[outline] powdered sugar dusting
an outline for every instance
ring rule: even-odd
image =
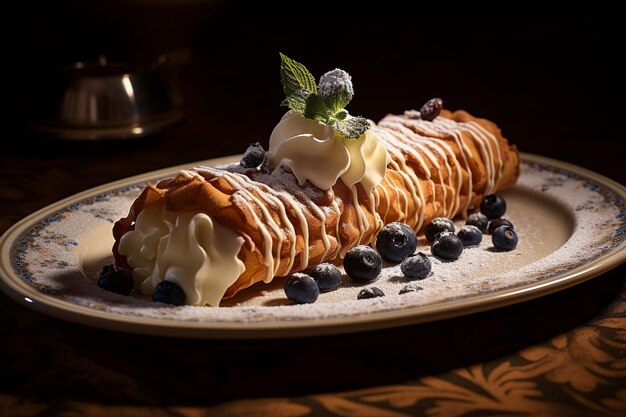
[[[437,226],[438,227],[443,228],[447,226],[449,221],[445,218],[436,218],[431,221],[432,224]]]
[[[468,232],[468,233],[474,231],[480,231],[476,226],[470,225],[462,225],[459,229],[459,231]]]
[[[491,235],[484,234],[480,245],[465,248],[457,261],[447,262],[432,256],[427,241],[421,235],[417,250],[426,253],[432,261],[432,272],[423,280],[409,281],[403,276],[399,265],[385,265],[377,282],[365,285],[353,283],[344,275],[344,286],[338,290],[321,294],[316,304],[294,305],[283,295],[284,278],[276,278],[271,284],[257,284],[225,302],[220,308],[187,306],[173,307],[151,302],[147,297],[136,296],[126,297],[103,291],[95,283],[99,269],[103,264],[110,263],[110,233],[113,221],[124,215],[142,188],[138,185],[116,189],[75,203],[46,217],[13,242],[11,258],[16,278],[27,283],[39,293],[92,309],[131,317],[207,323],[223,322],[227,323],[312,320],[360,316],[380,312],[429,307],[553,280],[574,269],[596,261],[604,256],[624,249],[626,237],[626,206],[623,197],[602,184],[568,170],[526,159],[522,165],[522,174],[517,185],[503,194],[508,204],[507,216],[514,224],[520,240],[517,248],[509,252],[497,252],[491,243]],[[285,172],[271,186],[286,192],[301,188],[294,183],[293,175]],[[360,290],[370,286],[379,287],[386,296],[363,300],[355,299]],[[406,285],[419,286],[421,290],[399,294]],[[305,186],[304,193],[321,192]],[[457,228],[463,225],[464,219],[456,219]]]
[[[394,222],[387,224],[384,228],[389,232],[391,232],[391,235],[396,235],[404,233],[403,226],[403,224],[399,222]]]

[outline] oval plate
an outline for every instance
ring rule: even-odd
[[[111,263],[112,225],[118,218],[125,216],[131,203],[147,183],[152,183],[194,165],[218,165],[238,161],[238,156],[215,159],[151,172],[94,188],[57,202],[28,216],[9,229],[0,239],[0,288],[21,305],[55,317],[87,325],[128,332],[180,337],[219,338],[278,338],[354,332],[404,325],[463,315],[511,304],[555,292],[592,278],[626,260],[626,188],[607,178],[570,164],[523,153],[521,175],[517,184],[503,193],[509,208],[506,216],[512,220],[520,237],[519,247],[510,252],[495,251],[487,234],[479,246],[466,249],[456,262],[442,262],[433,257],[433,270],[429,277],[416,283],[407,282],[396,265],[386,265],[376,284],[387,296],[368,300],[355,300],[362,287],[345,280],[342,289],[322,295],[314,305],[290,305],[282,291],[283,279],[275,279],[271,284],[258,284],[242,292],[218,308],[185,306],[175,307],[153,302],[141,294],[125,297],[102,290],[95,284],[102,265]],[[419,250],[430,254],[428,245],[421,238]],[[408,284],[418,289],[409,293],[398,294]]]

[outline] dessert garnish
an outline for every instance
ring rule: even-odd
[[[245,168],[256,168],[260,166],[264,161],[266,152],[260,143],[257,142],[250,145],[246,150],[242,156],[240,163],[241,166]]]
[[[288,279],[285,285],[284,290],[287,298],[297,304],[305,304],[314,303],[320,295],[320,289],[316,281],[309,275],[302,273],[293,273]]]
[[[433,265],[427,255],[422,252],[417,253],[412,255],[403,260],[401,264],[401,271],[405,277],[412,280],[417,279],[422,279],[426,278],[431,271]]]
[[[492,238],[492,242],[495,248],[500,250],[507,251],[511,250],[515,248],[518,242],[518,236],[514,230],[507,226],[500,226],[493,231]]]
[[[478,228],[482,232],[486,232],[489,222],[489,220],[483,213],[478,212],[470,214],[466,220],[465,224],[474,226]]]
[[[359,116],[352,116],[344,109],[354,96],[354,91],[350,75],[341,69],[335,69],[324,74],[320,79],[319,87],[316,83],[314,78],[304,65],[280,53],[281,61],[280,74],[286,98],[281,104],[309,119],[317,120],[331,127],[337,132],[347,139],[357,139],[370,128],[370,123],[366,118]]]
[[[319,287],[321,293],[333,291],[341,287],[343,283],[341,271],[333,264],[326,262],[318,265],[307,273],[315,280]]]
[[[164,280],[156,285],[151,297],[154,302],[160,302],[168,304],[176,305],[176,306],[184,304],[185,300],[185,294],[182,288],[178,285],[172,281]]]
[[[457,233],[457,237],[462,241],[464,247],[478,245],[482,240],[482,234],[481,230],[477,227],[472,225],[466,225],[462,226]]]
[[[443,100],[440,98],[432,98],[423,105],[420,110],[420,119],[428,121],[433,121],[440,113],[443,108]]]
[[[377,236],[376,245],[376,249],[384,260],[388,262],[397,263],[401,262],[415,251],[417,246],[417,237],[414,230],[404,223],[397,222],[393,222],[384,226]]]
[[[453,232],[445,231],[440,233],[431,246],[431,251],[433,255],[446,260],[457,260],[463,251],[463,243]]]
[[[438,234],[442,232],[447,231],[454,233],[455,229],[454,223],[450,219],[442,217],[437,217],[430,221],[426,226],[424,230],[425,236],[428,241],[432,243],[435,239]]]
[[[507,226],[514,230],[514,226],[508,219],[504,218],[496,218],[498,219],[494,219],[489,222],[487,231],[490,235],[491,234],[495,231],[495,229],[501,226]]]
[[[382,258],[374,249],[369,246],[363,245],[358,245],[348,251],[344,259],[343,265],[346,273],[354,282],[363,283],[369,283],[375,281],[378,277],[382,269]]]
[[[506,202],[500,195],[496,194],[492,194],[485,196],[483,200],[480,205],[480,211],[489,219],[494,219],[502,217],[506,211]]]
[[[356,298],[360,300],[365,299],[369,299],[373,298],[382,297],[385,295],[383,291],[380,288],[376,287],[370,287],[362,289],[358,294]]]
[[[417,245],[417,237],[413,229],[403,222],[392,222],[383,227],[377,237],[375,251],[371,246],[361,245],[349,250],[344,259],[344,268],[348,276],[356,283],[366,284],[378,280],[381,271],[382,259],[391,263],[400,263],[400,269],[406,280],[422,280],[428,277],[432,269],[432,263],[429,257],[421,251],[416,253]],[[492,242],[495,249],[508,252],[516,247],[518,238],[510,221],[500,218],[489,221],[483,213],[477,212],[469,216],[455,235],[455,226],[451,219],[442,217],[433,219],[425,228],[426,237],[432,239],[431,252],[433,256],[445,261],[454,261],[459,258],[465,247],[478,246],[482,241],[482,236],[489,224],[490,232],[494,228]],[[287,297],[298,304],[315,302],[319,294],[337,289],[342,285],[342,273],[337,267],[329,263],[321,263],[305,274],[293,274],[284,289]],[[356,299],[365,299],[385,296],[378,287],[369,287],[361,290]],[[495,201],[495,208],[499,210],[507,204],[502,197],[493,195],[490,201]],[[398,294],[420,291],[422,287],[409,284],[402,288]],[[318,284],[315,289],[313,283]]]
[[[281,54],[281,78],[286,97],[282,104],[290,108],[274,129],[270,137],[267,159],[263,166],[263,171],[271,171],[282,164],[284,169],[293,173],[301,186],[307,181],[323,190],[328,190],[340,179],[348,188],[360,183],[369,195],[383,180],[390,158],[385,146],[376,133],[370,129],[375,123],[362,117],[350,115],[345,108],[354,93],[350,76],[344,70],[336,69],[323,75],[318,86],[308,70],[301,64]]]
[[[98,286],[106,290],[122,295],[130,295],[133,290],[133,280],[130,272],[115,265],[105,265],[100,274],[97,283]]]

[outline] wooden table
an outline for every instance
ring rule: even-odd
[[[625,264],[585,283],[551,295],[496,310],[431,323],[363,333],[299,339],[238,341],[176,339],[117,333],[60,321],[24,308],[0,293],[0,416],[126,415],[131,416],[302,416],[306,415],[351,416],[479,416],[486,415],[623,416],[626,409],[626,270]],[[275,56],[280,47],[291,48],[293,57],[322,70],[334,68],[335,59],[354,75],[357,92],[352,112],[374,118],[420,105],[434,94],[448,98],[451,107],[462,107],[495,120],[521,150],[571,162],[625,183],[623,129],[609,120],[624,111],[624,101],[610,89],[625,81],[607,48],[591,53],[598,67],[586,61],[577,66],[573,46],[555,59],[549,47],[577,34],[573,21],[553,28],[554,19],[542,21],[519,35],[500,22],[503,40],[494,35],[484,48],[505,51],[504,44],[512,41],[515,49],[498,55],[499,68],[467,59],[469,53],[447,60],[440,54],[401,66],[393,58],[410,54],[381,42],[372,47],[375,60],[346,59],[334,49],[320,62],[320,54],[295,42],[280,43],[282,34],[277,28],[266,42],[252,39],[249,53],[259,61],[260,74],[238,84],[233,81],[244,73],[237,52],[219,44],[203,55],[204,39],[230,27],[238,11],[226,8],[215,16],[194,45],[195,59],[180,80],[186,118],[157,136],[138,141],[110,143],[64,142],[38,137],[17,122],[3,135],[0,156],[0,233],[31,212],[84,189],[135,174],[187,162],[242,152],[250,141],[264,141],[282,113]],[[492,27],[451,25],[443,40],[467,36],[492,34]],[[589,43],[600,42],[606,34],[602,22],[593,22]],[[530,38],[532,52],[513,42],[531,33],[545,36],[539,41]],[[250,17],[242,23],[251,37],[262,25]],[[542,68],[516,66],[529,55],[542,63]],[[454,64],[466,78],[458,79]],[[521,29],[521,18],[511,23]],[[562,78],[554,77],[567,66]],[[583,78],[575,91],[570,87]]]

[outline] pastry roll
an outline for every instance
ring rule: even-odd
[[[377,234],[385,224],[396,221],[406,223],[419,233],[432,218],[463,216],[476,209],[483,197],[514,184],[519,174],[519,155],[515,146],[509,144],[495,124],[462,111],[444,111],[432,120],[423,120],[415,110],[399,115],[388,115],[354,141],[325,130],[323,123],[304,118],[290,110],[273,132],[265,165],[247,169],[238,164],[221,167],[199,167],[179,172],[176,176],[146,188],[131,206],[128,216],[115,223],[113,231],[115,239],[113,250],[116,264],[132,271],[136,287],[148,295],[160,281],[169,280],[181,286],[186,296],[186,304],[219,306],[219,302],[254,284],[305,270],[325,261],[339,261],[351,247],[361,244],[373,244]],[[310,123],[311,136],[294,134],[303,123]],[[349,161],[345,167],[334,169],[336,161]],[[318,138],[330,134],[326,141]]]

